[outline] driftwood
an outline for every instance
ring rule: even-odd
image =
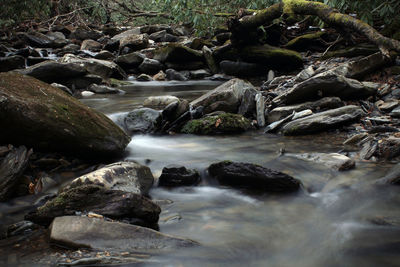
[[[303,0],[282,0],[282,1],[267,8],[256,12],[251,15],[239,16],[229,22],[229,28],[232,33],[231,40],[233,44],[239,44],[241,39],[245,39],[249,32],[260,26],[267,24],[280,17],[283,15],[289,15],[293,14],[302,15],[312,15],[317,16],[328,25],[349,31],[353,31],[363,35],[372,43],[378,46],[382,53],[387,56],[390,56],[392,51],[395,52],[400,52],[400,42],[382,35],[371,26],[349,15],[343,14],[332,8],[322,3]]]
[[[25,146],[21,146],[17,148],[12,148],[11,150],[3,160],[0,166],[0,203],[8,200],[14,196],[15,190],[19,183],[19,179],[26,168],[28,164],[29,159],[32,153],[32,150],[28,150]]]

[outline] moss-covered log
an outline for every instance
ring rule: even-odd
[[[253,15],[234,19],[229,23],[229,27],[232,33],[232,43],[237,43],[250,30],[268,23],[284,14],[289,15],[293,14],[304,15],[313,15],[317,16],[326,23],[333,27],[354,31],[363,35],[371,42],[377,45],[383,53],[388,56],[392,50],[393,51],[400,52],[400,42],[396,40],[385,37],[368,24],[348,15],[340,13],[336,10],[322,3],[303,0],[283,0],[280,3],[273,5],[266,9],[257,12]]]

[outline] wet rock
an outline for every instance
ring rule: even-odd
[[[27,75],[48,83],[58,82],[62,79],[66,79],[79,77],[83,76],[87,73],[85,68],[77,63],[61,63],[53,61],[47,61],[40,63],[20,71],[20,73]]]
[[[142,81],[144,82],[153,81],[153,79],[150,75],[146,74],[141,74],[137,77],[137,81]]]
[[[236,113],[237,112],[242,101],[244,95],[247,90],[254,92],[254,96],[257,92],[253,85],[248,82],[238,79],[233,79],[221,85],[198,98],[192,101],[191,104],[193,107],[204,106],[204,113],[210,113],[214,111],[223,111],[227,112]]]
[[[151,96],[144,100],[143,106],[146,107],[154,108],[159,109],[163,109],[170,104],[174,102],[179,102],[180,100],[178,97],[170,95],[165,95],[167,96]]]
[[[225,113],[217,115],[212,115],[208,116],[198,119],[191,120],[184,125],[181,131],[182,133],[191,134],[205,135],[222,134],[233,134],[243,132],[252,128],[251,121],[247,119],[241,115],[237,114]]]
[[[320,164],[322,164],[330,168],[340,171],[342,171],[351,169],[355,167],[355,161],[344,155],[336,153],[306,153],[298,155],[293,155],[294,157],[308,161],[314,162]]]
[[[294,192],[298,191],[301,185],[300,181],[286,174],[257,165],[249,163],[245,163],[226,161],[215,163],[209,166],[208,171],[209,175],[219,181],[223,185],[227,185],[235,187],[252,189],[263,192],[286,193]]]
[[[31,77],[9,72],[0,74],[0,129],[0,139],[10,143],[22,143],[39,150],[46,150],[64,152],[81,156],[89,156],[93,158],[104,157],[110,157],[121,154],[124,150],[130,139],[120,128],[104,115],[88,107],[56,88]]]
[[[5,57],[0,57],[0,72],[5,72],[10,71],[15,69],[24,68],[25,66],[25,61],[24,57],[17,55],[13,56]]]
[[[319,113],[303,118],[292,121],[285,125],[282,129],[282,133],[286,135],[295,135],[308,134],[322,131],[333,128],[358,119],[363,115],[363,111],[359,107],[352,105],[347,106]]]
[[[342,99],[366,98],[366,97],[377,94],[375,90],[365,86],[360,82],[356,80],[347,78],[336,74],[331,71],[327,71],[316,75],[302,82],[297,84],[274,99],[273,102],[279,104],[283,103],[288,104],[292,104],[313,99],[317,99],[324,96],[336,96]]]
[[[284,118],[277,121],[275,121],[269,124],[264,130],[265,133],[272,133],[277,131],[284,125],[288,122],[292,120],[295,114],[295,112],[293,112],[293,113],[285,117]]]
[[[34,47],[38,47],[43,48],[52,47],[52,39],[51,39],[47,36],[41,33],[37,32],[32,32],[30,33],[23,33],[19,34],[19,37],[23,38],[28,44]]]
[[[0,202],[6,201],[16,196],[16,190],[20,183],[20,179],[28,164],[30,157],[32,153],[32,150],[28,150],[25,146],[21,146],[17,148],[13,148],[9,151],[7,155],[0,164]]]
[[[376,181],[377,184],[387,184],[400,185],[400,165],[399,163],[397,164],[389,170],[388,174],[381,178]]]
[[[81,212],[90,211],[114,219],[122,219],[126,218],[131,220],[136,219],[140,220],[149,225],[157,223],[161,211],[158,205],[139,194],[117,190],[109,190],[97,185],[83,185],[63,192],[53,199],[48,201],[42,206],[25,216],[26,219],[41,225],[49,225],[55,217],[70,215],[75,215],[76,212]]]
[[[163,64],[161,63],[157,60],[153,59],[145,58],[139,66],[139,70],[144,73],[147,74],[153,75],[157,73],[164,68]]]
[[[300,104],[279,107],[275,108],[268,113],[268,122],[271,123],[275,121],[280,120],[285,117],[286,117],[294,112],[300,112],[304,110],[310,109],[314,111],[318,111],[322,110],[338,108],[343,106],[345,104],[337,97],[326,97],[319,100],[312,102],[307,102]]]
[[[89,97],[95,94],[94,92],[88,91],[83,91],[79,94],[83,97]]]
[[[95,52],[99,52],[102,48],[104,46],[100,43],[96,41],[89,39],[85,40],[84,40],[81,45],[80,50],[87,50]]]
[[[111,78],[122,79],[127,77],[126,73],[115,63],[110,61],[95,59],[88,59],[80,57],[71,54],[67,54],[59,61],[62,63],[75,63],[80,65],[84,67],[88,73],[100,76],[105,79]]]
[[[91,184],[100,186],[106,189],[115,190],[119,190],[147,196],[153,184],[154,178],[150,170],[147,166],[141,165],[135,162],[123,161],[125,162],[119,162],[107,165],[99,169],[79,177],[75,179],[66,187],[62,190],[64,191],[84,185],[89,185]]]
[[[166,79],[166,75],[162,70],[160,71],[156,74],[153,76],[153,80],[158,81],[165,81]]]
[[[119,90],[118,89],[103,85],[91,84],[88,88],[88,90],[98,94],[117,94],[122,92],[123,91]]]
[[[109,51],[105,50],[101,50],[100,52],[96,54],[94,58],[96,59],[105,60],[110,60],[114,58],[114,55]]]
[[[363,159],[368,160],[374,155],[378,148],[378,144],[373,140],[371,140],[363,144],[362,148],[360,152],[360,158]]]
[[[162,112],[162,116],[164,121],[171,122],[175,121],[178,118],[186,112],[189,111],[189,102],[186,100],[180,100],[171,103],[164,108]]]
[[[161,123],[162,117],[161,112],[153,109],[147,108],[140,108],[132,111],[128,113],[128,114],[124,119],[124,129],[126,129],[129,134],[140,133],[151,133],[156,132],[159,128]]]
[[[198,171],[197,170],[189,169],[183,166],[174,165],[170,165],[168,166],[163,168],[161,176],[159,178],[159,186],[165,186],[169,187],[180,186],[189,186],[198,184],[200,181],[200,176]]]
[[[153,58],[163,63],[166,62],[171,62],[176,63],[192,61],[202,61],[203,59],[203,55],[201,51],[195,50],[178,43],[171,43],[163,47],[157,48],[154,52],[154,56]]]
[[[292,120],[294,120],[305,117],[309,116],[313,114],[312,110],[308,109],[306,110],[304,110],[299,112],[295,112],[293,117]]]
[[[184,74],[173,69],[168,69],[164,72],[166,73],[166,77],[169,81],[170,80],[184,81],[188,80],[188,76],[187,78]]]
[[[264,127],[265,125],[265,98],[261,93],[257,93],[255,97],[256,103],[257,125],[258,124],[259,127]]]
[[[252,77],[256,76],[265,75],[268,69],[265,67],[261,65],[254,63],[243,62],[239,61],[236,61],[222,60],[219,65],[223,73],[234,76],[241,77]]]
[[[177,42],[179,38],[171,34],[167,33],[167,31],[165,30],[160,30],[162,31],[155,32],[151,34],[150,33],[149,39],[154,41],[157,42]]]
[[[190,78],[193,79],[202,79],[206,77],[211,76],[210,72],[204,69],[198,69],[200,70],[196,70],[190,71]]]
[[[115,59],[115,62],[123,68],[126,69],[139,67],[138,66],[144,61],[145,57],[143,54],[136,52],[132,52],[134,53],[131,53],[123,55],[120,56]]]
[[[116,222],[110,222],[94,218],[81,217],[75,216],[65,216],[56,218],[53,223],[50,230],[50,238],[51,242],[64,246],[76,248],[87,248],[105,250],[130,251],[147,251],[168,250],[188,247],[192,247],[199,244],[191,240],[164,234],[147,228]]]
[[[217,64],[215,61],[214,57],[213,57],[211,49],[206,46],[203,46],[202,51],[206,62],[208,67],[213,75],[219,72],[219,69]]]
[[[121,50],[126,47],[130,48],[133,51],[135,51],[143,49],[148,47],[149,43],[149,36],[146,34],[139,34],[137,35],[129,35],[124,37],[120,39],[120,50]]]
[[[20,221],[7,227],[7,231],[6,236],[7,238],[15,236],[25,235],[32,232],[32,231],[36,230],[41,227],[29,221]]]
[[[101,76],[91,74],[87,74],[87,75],[75,78],[65,80],[61,80],[59,81],[70,88],[75,89],[87,89],[90,85],[94,84],[98,84],[102,83],[103,80]]]

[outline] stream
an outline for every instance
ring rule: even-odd
[[[219,266],[223,265],[242,266],[398,266],[400,259],[400,228],[385,224],[400,217],[400,192],[398,187],[378,188],[371,183],[386,174],[391,165],[358,161],[355,169],[343,172],[334,171],[322,165],[300,160],[290,155],[308,152],[340,152],[344,136],[329,134],[298,137],[286,137],[254,131],[234,136],[207,136],[173,135],[167,136],[135,135],[129,145],[127,158],[149,166],[157,179],[163,167],[170,164],[178,164],[201,170],[203,181],[198,187],[184,187],[173,189],[155,188],[150,192],[153,199],[171,201],[163,205],[159,223],[161,232],[189,238],[202,243],[199,247],[177,251],[172,254],[159,255],[152,258],[161,262],[163,266]],[[286,173],[302,181],[304,185],[304,192],[293,195],[280,196],[267,194],[255,195],[222,186],[206,178],[205,170],[212,162],[228,160],[254,163]],[[81,100],[86,104],[105,113],[115,120],[124,112],[140,105],[146,97],[153,95],[173,95],[191,100],[219,85],[215,82],[164,82],[136,83],[122,87],[126,94],[107,97],[96,95]],[[283,147],[287,153],[280,156],[278,152]]]

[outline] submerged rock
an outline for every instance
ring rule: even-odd
[[[223,185],[227,185],[235,187],[253,189],[259,191],[265,192],[288,193],[298,191],[301,185],[300,181],[286,174],[276,171],[257,165],[249,163],[234,162],[228,161],[222,161],[224,162],[215,163],[209,166],[208,171],[211,177],[215,178]]]
[[[26,219],[41,225],[49,225],[55,217],[70,215],[75,215],[76,212],[86,212],[90,211],[114,219],[123,219],[138,220],[149,225],[157,223],[161,211],[158,205],[157,205],[150,200],[138,194],[117,190],[109,190],[97,185],[84,185],[74,188],[72,188],[59,194],[56,198],[48,201],[42,206],[38,208],[33,212],[25,216]]]
[[[191,134],[207,135],[220,134],[231,134],[243,132],[247,130],[252,128],[251,121],[247,119],[241,115],[237,114],[225,113],[217,115],[211,115],[198,119],[191,120],[184,125],[181,131],[182,133]]]
[[[87,248],[105,250],[130,251],[143,251],[168,250],[188,247],[192,247],[198,244],[192,240],[176,237],[158,232],[147,228],[118,222],[110,222],[99,219],[93,218],[73,216],[56,217],[50,229],[50,240],[54,243],[63,246],[78,248]]]
[[[364,113],[361,108],[353,105],[347,106],[319,113],[303,118],[292,121],[285,125],[282,129],[282,133],[286,135],[295,135],[308,134],[322,131],[359,119]]]
[[[123,162],[119,162],[107,165],[102,168],[79,177],[73,180],[63,191],[80,186],[92,184],[106,188],[104,189],[119,190],[144,195],[148,195],[149,191],[153,184],[154,178],[150,170],[147,166],[141,165],[135,162],[130,162],[127,161]]]
[[[0,73],[0,129],[0,139],[8,143],[23,144],[35,148],[33,149],[66,152],[77,156],[103,157],[111,157],[122,154],[130,139],[120,128],[104,115],[84,105],[77,100],[69,96],[62,91],[50,85],[33,78],[16,73]]]
[[[168,187],[177,186],[186,186],[195,185],[200,182],[200,176],[198,171],[197,170],[189,169],[183,166],[174,165],[170,165],[168,166],[163,168],[161,176],[159,178],[159,186],[170,186]]]

